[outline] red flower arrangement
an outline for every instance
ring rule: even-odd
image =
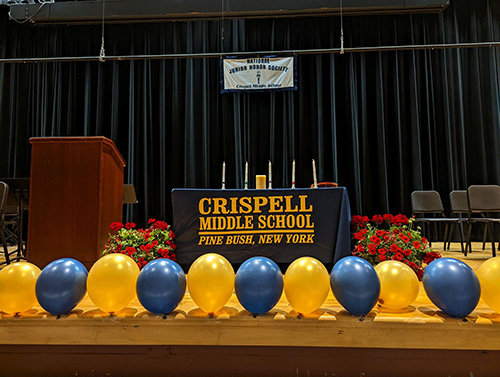
[[[431,250],[428,243],[427,239],[421,236],[420,228],[414,229],[411,228],[413,220],[401,214],[394,216],[390,214],[374,215],[370,223],[370,218],[366,216],[352,216],[351,223],[355,245],[352,255],[360,257],[375,265],[386,260],[395,260],[400,261],[406,264],[415,271],[419,279],[422,278],[425,267],[434,260],[440,258],[440,254]]]
[[[148,219],[149,228],[145,229],[135,229],[137,224],[116,222],[111,223],[110,228],[112,232],[109,236],[104,248],[103,255],[114,253],[121,253],[130,256],[137,264],[141,268],[154,259],[165,258],[176,261],[176,256],[174,251],[176,248],[174,241],[175,235],[166,222],[153,219]]]

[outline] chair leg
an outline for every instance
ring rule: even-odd
[[[446,250],[446,245],[449,235],[451,239],[451,235],[448,234],[449,230],[449,224],[447,223],[445,223],[444,238],[443,250]]]
[[[467,248],[469,252],[472,252],[471,239],[471,235],[472,225],[470,222],[469,224],[467,236],[467,241],[465,257],[467,254]]]
[[[492,256],[495,257],[496,255],[496,249],[495,245],[494,236],[493,224],[489,222],[487,224],[489,229],[491,242],[492,246]]]
[[[452,223],[450,228],[448,236],[447,245],[445,243],[445,247],[444,250],[450,250],[451,245],[451,241],[453,237],[454,232],[456,224],[457,223]]]
[[[460,238],[461,250],[464,255],[466,256],[467,254],[467,242],[466,241],[465,249],[464,251],[464,239],[467,241],[465,238],[464,234],[463,223],[462,221],[459,222]]]
[[[0,225],[0,235],[2,242],[3,245],[6,262],[7,265],[10,264],[10,259],[6,241],[3,222]]]
[[[487,223],[485,223],[483,234],[483,244],[482,249],[484,252],[486,243],[487,238],[488,228],[489,224]]]

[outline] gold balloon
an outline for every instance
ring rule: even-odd
[[[328,272],[323,264],[317,259],[310,257],[301,257],[291,263],[286,272],[284,279],[284,288],[285,294],[291,306],[297,313],[304,314],[313,312],[319,308],[325,301],[328,295],[330,287],[330,281]]]
[[[105,255],[95,262],[89,272],[87,280],[87,290],[90,298],[97,307],[103,311],[112,313],[120,311],[124,308],[133,300],[136,295],[136,283],[140,271],[135,261],[131,258],[123,254],[114,253]]]
[[[381,288],[379,299],[379,303],[384,307],[390,309],[402,309],[407,307],[413,303],[418,296],[419,288],[419,281],[417,275],[410,267],[403,263],[398,261],[385,261],[378,264],[375,269],[380,280]]]
[[[18,313],[26,311],[30,309],[37,304],[35,288],[37,279],[41,271],[36,265],[25,262],[13,263],[0,270],[0,311],[8,313]]]
[[[201,256],[194,261],[189,270],[187,280],[188,290],[193,300],[204,312],[211,313],[215,313],[223,308],[233,293],[234,287],[235,274],[233,268],[228,260],[222,256],[214,253],[209,253]]]
[[[477,275],[480,281],[481,287],[481,297],[486,304],[493,310],[498,313],[500,313],[500,256],[491,258],[482,263],[477,271]]]

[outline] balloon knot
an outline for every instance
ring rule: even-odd
[[[365,315],[361,315],[359,318],[359,320],[360,322],[365,320]]]
[[[167,314],[164,314],[162,318],[162,319],[166,320],[164,319],[167,319]]]

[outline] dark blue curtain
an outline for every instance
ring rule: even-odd
[[[251,177],[266,173],[268,160],[273,160],[273,187],[290,187],[292,159],[297,161],[297,187],[309,187],[312,182],[311,159],[316,158],[319,181],[335,181],[348,188],[353,214],[370,214],[386,212],[411,214],[410,193],[418,189],[434,189],[440,192],[446,205],[448,193],[454,189],[464,189],[471,184],[500,184],[500,115],[499,48],[476,48],[472,49],[424,50],[298,56],[298,91],[262,94],[220,94],[219,58],[199,59],[0,64],[0,177],[29,177],[30,153],[28,138],[35,136],[82,136],[103,135],[113,140],[127,162],[125,182],[135,184],[140,204],[127,209],[127,217],[142,225],[150,216],[171,221],[170,190],[175,187],[219,188],[221,184],[222,161],[226,161],[227,188],[243,187],[245,161],[249,161]],[[105,26],[107,55],[219,52],[328,48],[340,47],[340,19],[336,17],[224,20],[224,41],[221,45],[221,21],[197,21]],[[441,14],[354,16],[344,18],[346,47],[500,41],[499,1],[453,0],[448,8]],[[101,42],[101,26],[41,26],[19,25],[8,19],[6,7],[0,7],[0,57],[98,56]]]

